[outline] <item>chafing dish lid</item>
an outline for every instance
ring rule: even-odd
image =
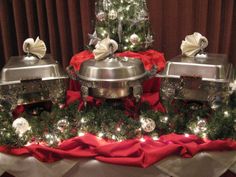
[[[167,62],[166,67],[163,72],[157,74],[157,77],[178,78],[182,76],[202,77],[202,80],[220,82],[230,82],[233,76],[233,68],[232,64],[228,63],[226,54],[201,54],[203,55],[198,55],[194,57],[188,57],[180,55]]]
[[[43,59],[39,59],[31,55],[32,56],[17,56],[11,57],[7,63],[3,68],[1,74],[1,79],[0,83],[3,84],[8,84],[19,83],[23,80],[31,80],[36,79],[47,80],[60,79],[67,78],[67,76],[63,70],[59,65],[50,55],[46,55]]]
[[[136,80],[144,77],[147,73],[145,70],[143,63],[138,59],[125,57],[124,58],[120,57],[110,57],[112,58],[107,58],[103,60],[97,61],[93,59],[88,60],[82,63],[80,70],[77,73],[78,77],[83,80],[90,81],[111,81],[109,82],[116,81],[123,81]]]

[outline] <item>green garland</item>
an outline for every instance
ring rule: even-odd
[[[230,104],[226,107],[222,107],[216,110],[212,110],[205,104],[193,102],[186,102],[177,100],[172,104],[168,110],[168,114],[151,110],[148,104],[142,104],[140,108],[140,113],[144,119],[153,120],[156,126],[155,126],[153,131],[147,132],[140,121],[140,118],[133,118],[127,115],[122,108],[106,103],[99,106],[89,106],[85,109],[81,111],[78,111],[78,106],[79,102],[75,102],[67,107],[62,108],[58,105],[52,105],[51,111],[42,111],[42,113],[38,115],[33,115],[26,112],[22,113],[20,116],[25,118],[31,127],[31,129],[27,130],[24,134],[20,136],[12,125],[15,120],[10,110],[10,106],[5,103],[2,103],[0,109],[0,145],[4,145],[12,147],[21,147],[30,143],[36,143],[56,147],[64,140],[77,136],[81,136],[85,133],[88,132],[103,138],[112,139],[118,141],[133,138],[140,138],[144,135],[155,137],[170,133],[187,134],[195,134],[202,137],[206,136],[208,138],[213,140],[218,139],[224,139],[228,138],[232,139],[236,139],[236,109],[235,105],[236,101],[236,95],[234,94],[231,98]]]

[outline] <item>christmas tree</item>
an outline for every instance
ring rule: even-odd
[[[95,6],[95,12],[96,18],[95,29],[94,33],[90,37],[90,46],[95,45],[98,41],[103,39],[108,36],[119,44],[119,51],[127,51],[125,50],[137,51],[144,50],[150,47],[153,41],[153,38],[150,32],[150,25],[148,11],[147,7],[146,0],[97,0]]]

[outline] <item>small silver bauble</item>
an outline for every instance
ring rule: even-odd
[[[98,14],[96,16],[96,17],[98,20],[99,21],[105,21],[106,19],[106,13],[102,11],[98,12]]]
[[[156,125],[154,120],[150,118],[142,117],[140,117],[141,126],[144,131],[147,132],[153,132],[151,131],[155,130]]]
[[[144,10],[141,10],[139,13],[138,18],[141,20],[148,20],[149,16],[148,18],[148,12]]]
[[[206,131],[207,129],[207,124],[206,120],[202,119],[198,121],[197,124],[198,129],[202,132]]]
[[[30,126],[28,122],[25,118],[21,117],[16,119],[13,121],[12,127],[15,128],[16,133],[20,136],[22,136],[26,131],[30,130],[31,127]]]
[[[57,124],[57,129],[61,131],[62,133],[67,127],[68,129],[69,124],[68,120],[64,119],[62,119],[58,121]]]
[[[135,33],[131,35],[129,41],[130,39],[130,42],[134,45],[138,44],[140,41],[140,37],[136,34]]]
[[[55,134],[51,133],[48,133],[46,134],[45,135],[46,143],[49,145],[54,145],[59,144],[57,143],[61,141],[60,140]]]
[[[108,17],[110,20],[113,20],[117,19],[118,15],[117,10],[116,12],[113,8],[110,12],[109,10]]]

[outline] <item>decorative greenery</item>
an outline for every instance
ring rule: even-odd
[[[146,4],[146,0],[142,0],[138,1],[134,0],[123,0],[119,1],[115,0],[97,0],[95,4],[95,13],[96,17],[95,32],[93,35],[90,35],[91,40],[89,45],[96,45],[97,40],[103,40],[108,34],[112,40],[113,38],[119,45],[119,51],[124,51],[129,50],[134,51],[138,51],[146,49],[151,46],[152,42],[153,42],[153,38],[150,33],[150,26],[148,10]]]
[[[236,110],[235,103],[231,102],[236,99],[233,93],[229,106],[220,108],[216,110],[212,110],[207,104],[194,102],[186,102],[177,100],[169,106],[168,113],[157,112],[150,109],[147,103],[141,105],[139,112],[142,116],[144,118],[152,119],[156,125],[154,131],[149,132],[145,132],[139,118],[132,118],[124,111],[123,106],[112,104],[106,102],[99,106],[89,106],[85,109],[81,111],[78,111],[79,102],[75,102],[66,107],[62,108],[61,105],[52,105],[51,111],[47,111],[43,110],[40,114],[36,115],[31,112],[24,111],[20,116],[25,118],[31,127],[31,129],[27,130],[24,134],[20,136],[12,125],[15,119],[10,110],[10,106],[5,103],[1,103],[0,112],[0,145],[4,145],[12,147],[20,147],[32,143],[44,144],[45,145],[57,147],[63,140],[78,136],[83,136],[83,134],[88,132],[96,135],[101,138],[107,138],[113,140],[120,141],[132,138],[140,138],[144,135],[155,137],[170,133],[189,134],[195,134],[202,137],[206,137],[213,140],[218,139],[236,139]]]

